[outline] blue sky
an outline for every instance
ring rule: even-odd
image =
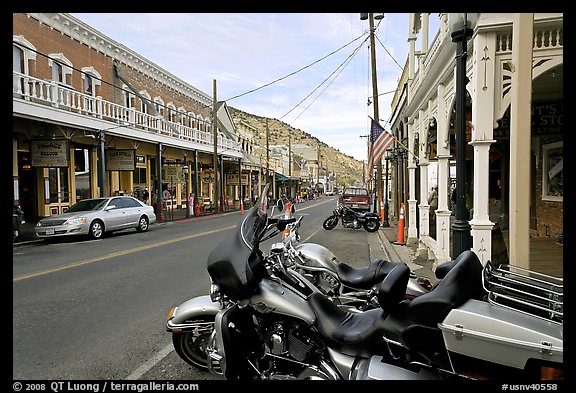
[[[370,53],[368,36],[369,22],[360,20],[360,13],[136,13],[72,13],[72,15],[209,95],[213,95],[213,81],[216,80],[217,100],[226,100],[228,105],[252,114],[279,119],[316,137],[328,145],[359,160],[367,160],[367,140],[359,136],[368,134],[374,108],[366,103],[372,92]],[[384,127],[391,114],[391,101],[408,54],[408,13],[385,13],[384,19],[376,22],[376,50],[379,103],[379,116]],[[439,25],[437,12],[430,15],[429,43],[433,40]]]

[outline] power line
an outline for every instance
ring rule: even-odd
[[[342,72],[345,67],[352,59],[358,52],[359,50],[369,37],[367,36],[363,42],[357,47],[354,50],[326,79],[309,94],[302,100],[292,109],[279,119],[285,118],[284,117],[297,107],[309,97],[325,83],[329,79],[335,74],[337,73],[336,77]],[[303,111],[292,121],[294,121],[308,109],[320,96],[334,81],[336,78],[335,76],[332,80],[305,109],[304,107]]]
[[[403,72],[403,68],[396,60],[387,49],[382,43],[378,37],[376,35],[376,38],[381,45],[388,54],[392,59],[399,67]]]
[[[341,50],[350,45],[354,42],[361,38],[365,34],[363,34],[346,44],[332,52],[317,60],[299,69],[273,81],[261,86],[238,95],[232,97],[224,101],[230,101],[261,89],[269,86],[287,78],[296,74],[318,63]]]

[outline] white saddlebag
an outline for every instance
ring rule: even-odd
[[[439,326],[442,332],[447,349],[452,352],[491,362],[516,368],[523,369],[528,359],[533,358],[563,363],[563,324],[540,318],[508,308],[482,301],[470,300],[460,307],[451,311]]]

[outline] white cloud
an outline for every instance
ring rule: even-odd
[[[243,94],[288,75],[318,60],[369,31],[368,21],[360,21],[359,14],[323,13],[279,13],[273,14],[255,13],[160,13],[154,14],[96,13],[72,15],[206,93],[212,96],[213,80],[217,80],[217,99],[222,100],[243,95],[228,101],[228,105],[249,113],[279,119],[316,137],[326,144],[358,159],[365,160],[367,155],[366,139],[359,136],[369,132],[369,116],[373,116],[373,106],[367,106],[368,97],[372,96],[370,58],[367,40],[354,57],[341,71],[337,71],[363,39],[358,40],[322,61],[276,83],[248,94]],[[390,103],[394,94],[381,94],[396,89],[402,70],[408,51],[407,35],[408,14],[385,14],[385,18],[378,24],[376,48],[380,118],[387,120],[391,114]],[[436,14],[431,14],[430,42],[435,34],[434,21]]]

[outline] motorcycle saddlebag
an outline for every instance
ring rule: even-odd
[[[439,325],[448,351],[493,363],[519,369],[524,369],[529,359],[533,359],[563,364],[563,324],[553,322],[511,309],[483,301],[471,299],[461,306],[450,311],[446,318]]]

